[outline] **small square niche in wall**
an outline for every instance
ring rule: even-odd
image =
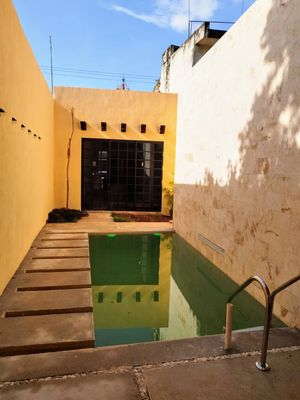
[[[141,124],[141,133],[146,133],[146,124]]]
[[[126,132],[126,128],[127,129],[126,123],[121,123],[121,132]]]
[[[166,126],[164,125],[160,125],[160,134],[164,134],[165,132]]]
[[[107,131],[107,123],[105,122],[101,122],[101,131]]]
[[[86,131],[87,129],[87,125],[86,121],[80,121],[80,128],[82,131]]]

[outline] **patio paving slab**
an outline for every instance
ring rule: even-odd
[[[66,399],[87,400],[130,400],[139,399],[138,388],[136,384],[134,374],[132,373],[118,373],[114,374],[103,374],[94,376],[90,376],[71,378],[43,383],[35,383],[12,387],[5,388],[0,390],[1,400],[23,400],[27,399],[34,400],[61,400]]]
[[[80,270],[85,269],[83,270],[89,270],[90,268],[89,258],[65,258],[63,259],[33,259],[25,268],[26,271],[45,270],[45,271],[50,270],[76,270],[76,269]]]
[[[89,243],[87,239],[83,240],[49,240],[45,241],[41,240],[38,244],[37,247],[38,249],[45,248],[87,248]]]
[[[61,290],[16,292],[14,296],[1,302],[0,307],[0,314],[3,314],[7,317],[27,315],[34,315],[75,312],[92,312],[92,302],[90,289],[74,289],[72,290]]]
[[[300,398],[300,351],[292,351],[294,352],[274,353],[269,355],[269,363],[272,370],[264,373],[256,369],[255,364],[257,356],[242,357],[231,359],[214,360],[208,362],[190,363],[179,365],[149,369],[143,369],[146,384],[151,400],[184,400],[189,399],[198,400],[239,400],[243,399],[252,400],[272,400],[276,399],[295,400]]]
[[[42,258],[65,258],[88,257],[89,253],[88,248],[73,248],[69,249],[35,249],[34,253],[32,256],[33,259]]]
[[[63,272],[55,272],[47,273],[43,272],[29,273],[25,273],[21,275],[16,278],[14,283],[17,287],[17,291],[32,290],[38,290],[60,288],[82,288],[91,286],[91,277],[89,271],[67,271]]]
[[[73,349],[87,347],[92,347],[94,344],[93,318],[92,313],[71,313],[69,314],[57,314],[42,316],[35,316],[0,318],[0,355],[26,354],[31,353],[45,351],[51,351],[61,349]]]

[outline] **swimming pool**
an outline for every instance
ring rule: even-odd
[[[225,306],[227,298],[239,286],[226,275],[176,234],[164,233],[152,234],[129,234],[90,235],[89,239],[93,302],[93,309],[96,346],[103,346],[151,341],[177,339],[222,333],[225,322]],[[264,307],[244,291],[234,300],[234,308],[233,330],[262,326],[264,321]],[[274,317],[273,326],[284,326],[282,322]]]

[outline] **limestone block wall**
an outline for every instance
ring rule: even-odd
[[[162,59],[162,65],[159,86],[160,91],[164,93],[166,92],[171,93],[181,93],[184,89],[186,82],[190,80],[190,75],[193,71],[194,67],[201,59],[215,44],[220,39],[205,37],[206,33],[206,28],[204,22],[183,44],[182,46],[171,45],[164,53]]]
[[[175,200],[174,220],[176,232],[185,239],[237,282],[241,283],[252,274],[262,275],[272,290],[300,272],[300,88],[299,84],[300,70],[300,2],[293,0],[257,0],[247,12],[205,56],[189,69],[181,68],[182,51],[176,50],[170,76],[176,76],[177,88],[168,83],[178,91],[178,108],[175,180]],[[275,305],[275,314],[291,326],[300,326],[300,282],[278,295]],[[249,291],[263,303],[263,296],[259,289],[253,286]]]
[[[53,152],[54,148],[53,133],[53,99],[46,82],[40,70],[20,24],[11,0],[1,0],[0,5],[0,107],[4,112],[0,112],[0,263],[0,295],[30,247],[32,242],[45,223],[48,213],[54,206]]]

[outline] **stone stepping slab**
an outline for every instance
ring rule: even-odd
[[[39,352],[64,350],[93,347],[94,342],[93,318],[92,313],[73,313],[68,314],[58,314],[43,316],[33,316],[4,318],[0,318],[0,356],[35,353]]]
[[[55,240],[84,240],[88,239],[88,234],[80,233],[76,233],[60,234],[56,234],[52,233],[54,234],[44,234],[42,238],[41,239],[42,241]]]
[[[77,377],[72,379],[48,380],[48,382],[36,382],[28,384],[8,387],[1,390],[0,394],[2,400],[22,400],[26,399],[35,400],[43,400],[47,399],[52,400],[72,399],[81,400],[136,400],[140,399],[138,387],[133,372],[119,373],[107,374],[103,373],[96,375]]]
[[[82,288],[87,288],[91,287],[91,277],[89,271],[68,271],[66,272],[55,272],[47,273],[43,272],[29,273],[25,273],[19,276],[15,281],[15,285],[18,291],[39,290],[63,289]]]
[[[1,304],[0,313],[7,317],[30,315],[38,315],[75,312],[92,312],[92,305],[91,290],[86,288],[86,289],[61,290],[39,291],[33,291],[17,292],[7,301],[4,300]]]
[[[37,246],[38,249],[44,248],[48,249],[53,248],[88,248],[89,242],[88,244],[88,240],[48,240],[46,241],[40,241]]]
[[[49,230],[47,230],[47,229],[43,231],[44,236],[47,235],[47,236],[50,234],[68,234],[72,235],[77,234],[87,234],[87,231],[83,230],[80,230],[80,231],[76,229],[73,230],[73,229],[69,227],[69,229],[61,229],[57,228]]]
[[[30,264],[24,269],[29,272],[42,271],[55,271],[78,270],[90,270],[90,264],[88,258],[73,258],[53,259],[35,259],[31,260]]]
[[[88,248],[74,248],[70,249],[36,249],[33,254],[32,257],[33,259],[40,258],[72,258],[77,257],[81,258],[88,257],[89,253]]]

